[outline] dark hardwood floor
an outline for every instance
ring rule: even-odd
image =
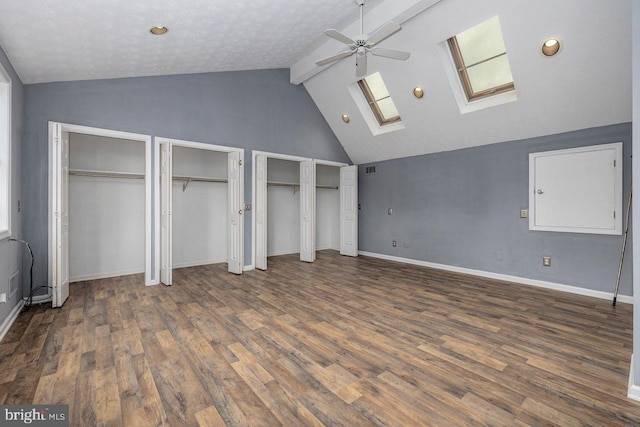
[[[326,426],[392,425],[397,426],[504,426],[577,425],[620,426],[640,425],[640,403],[626,398],[632,342],[632,306],[619,303],[614,309],[608,301],[362,257],[353,259],[325,250],[314,264],[300,263],[295,256],[270,257],[268,272],[254,271],[238,276],[227,273],[225,264],[175,270],[173,287],[145,287],[141,275],[71,284],[71,296],[61,309],[38,307],[24,310],[0,345],[0,403],[69,403],[71,425],[145,426],[149,425]]]

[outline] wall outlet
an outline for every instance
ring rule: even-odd
[[[395,240],[392,241],[392,246],[395,247],[397,247],[397,241]]]
[[[542,257],[543,261],[543,266],[548,267],[552,266],[551,265],[551,257],[545,256]]]
[[[5,292],[1,293],[0,294],[0,304],[8,302],[7,301],[7,293]]]
[[[520,212],[520,218],[528,218],[528,210],[526,209],[521,209]]]
[[[388,215],[392,215],[393,214],[393,210],[394,209],[390,208],[388,210]]]

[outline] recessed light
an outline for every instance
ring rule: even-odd
[[[350,122],[350,118],[347,114],[343,114],[342,117],[342,119],[344,123],[348,123]]]
[[[541,49],[543,55],[549,57],[556,55],[559,52],[560,48],[560,41],[556,38],[550,38],[545,41],[542,46]]]
[[[413,93],[415,97],[419,99],[423,97],[424,95],[424,90],[420,87],[416,87],[413,89]]]
[[[162,35],[166,33],[167,33],[168,29],[167,27],[161,26],[155,26],[150,29],[150,32],[155,35]]]

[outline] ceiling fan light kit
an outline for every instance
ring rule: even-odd
[[[378,44],[392,35],[401,29],[400,25],[393,21],[387,22],[371,34],[367,36],[364,32],[364,0],[356,0],[354,1],[360,8],[360,35],[353,38],[347,36],[335,29],[327,29],[324,34],[346,45],[347,49],[323,59],[316,61],[316,65],[321,66],[327,65],[352,55],[356,53],[356,75],[359,79],[367,74],[367,57],[368,53],[378,56],[399,60],[407,60],[411,53],[402,51],[377,47]]]

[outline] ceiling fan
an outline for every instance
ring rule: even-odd
[[[365,0],[353,0],[360,8],[360,34],[353,39],[334,29],[329,29],[325,30],[325,34],[330,37],[347,45],[348,49],[315,62],[319,66],[323,66],[347,57],[356,54],[356,76],[361,77],[365,76],[367,72],[367,54],[370,53],[377,56],[400,60],[407,60],[411,53],[402,51],[377,47],[376,45],[401,29],[400,25],[393,21],[387,22],[372,34],[368,35],[364,34],[364,4]]]

